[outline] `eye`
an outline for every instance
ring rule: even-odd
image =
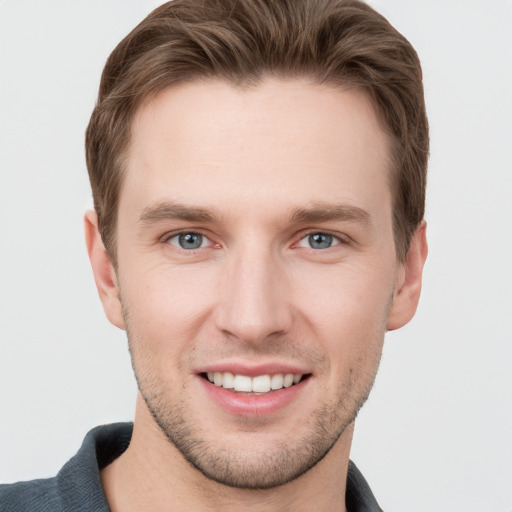
[[[191,232],[186,232],[184,233],[180,233],[170,237],[167,241],[172,245],[180,248],[186,250],[194,250],[206,247],[211,243],[208,238],[199,233]]]
[[[341,243],[340,239],[334,236],[327,233],[318,232],[316,233],[312,233],[303,238],[299,241],[298,246],[302,247],[311,248],[317,250],[327,249],[333,246],[338,245]]]

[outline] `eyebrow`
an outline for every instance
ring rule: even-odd
[[[342,205],[327,203],[313,203],[312,207],[302,208],[294,208],[291,212],[289,218],[290,223],[294,224],[315,223],[320,223],[332,221],[339,221],[352,222],[365,225],[371,224],[369,213],[361,208],[349,205]],[[165,201],[145,208],[139,218],[138,222],[145,225],[172,220],[179,220],[188,222],[209,223],[213,223],[218,221],[220,216],[213,210],[193,205],[190,206],[169,201]]]
[[[212,223],[217,219],[217,215],[211,210],[197,206],[187,206],[179,203],[169,202],[162,202],[145,208],[140,217],[138,222],[142,224],[149,224],[171,220],[179,220],[191,222],[199,222]]]
[[[343,205],[318,203],[314,203],[312,207],[308,208],[298,208],[293,210],[290,216],[291,223],[319,223],[333,221],[347,221],[365,225],[370,225],[370,214],[365,210],[358,207],[347,205]]]

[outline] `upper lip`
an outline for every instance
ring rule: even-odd
[[[239,362],[220,362],[206,365],[197,369],[195,373],[222,372],[229,372],[235,375],[243,375],[252,377],[269,374],[271,375],[278,374],[300,374],[304,375],[312,372],[303,367],[291,364],[274,362],[270,363],[254,364]]]

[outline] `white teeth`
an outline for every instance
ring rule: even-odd
[[[284,378],[283,385],[286,388],[290,387],[293,383],[294,375],[292,374],[286,374]]]
[[[271,387],[271,380],[269,375],[261,375],[263,376],[258,376],[253,378],[252,381],[252,391],[257,392],[266,392],[270,391]]]
[[[302,378],[303,374],[277,374],[271,375],[267,374],[253,377],[242,375],[235,375],[229,372],[208,372],[207,377],[209,381],[219,387],[223,387],[226,389],[233,389],[238,392],[243,392],[266,393],[272,390],[278,390],[283,388],[287,388],[295,384],[299,383]]]
[[[223,379],[222,386],[227,389],[232,389],[234,386],[234,376],[233,374],[229,372],[225,372],[223,375]]]
[[[284,378],[282,374],[276,374],[272,376],[271,383],[271,389],[273,390],[277,390],[282,388],[283,386],[283,382]]]
[[[251,392],[252,390],[252,381],[251,377],[247,376],[240,375],[236,375],[234,378],[234,386],[235,391],[244,392]]]

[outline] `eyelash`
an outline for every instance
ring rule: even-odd
[[[191,249],[186,249],[182,247],[178,247],[177,245],[171,243],[171,239],[177,238],[183,235],[197,235],[203,238],[202,242],[209,241],[212,246],[220,246],[220,244],[216,244],[211,241],[209,237],[200,231],[188,230],[176,232],[165,235],[162,240],[165,244],[173,245],[176,249],[181,250],[188,252],[193,253],[198,250],[205,248],[201,246],[197,248]]]
[[[330,246],[326,248],[320,249],[315,249],[319,251],[330,249],[330,248],[345,244],[348,242],[338,234],[333,233],[329,231],[312,230],[312,231],[302,235],[300,239],[293,245],[297,245],[304,240],[305,240],[314,235],[322,235],[327,236],[332,238],[334,243]],[[316,250],[312,247],[303,247],[311,249]],[[302,247],[304,246],[299,246]]]
[[[193,253],[199,250],[208,247],[203,247],[202,245],[205,240],[210,242],[211,247],[220,248],[220,244],[216,244],[206,235],[200,231],[187,230],[168,234],[166,234],[162,239],[163,243],[171,245],[177,249],[182,250],[189,253]],[[348,242],[338,234],[327,231],[312,230],[305,233],[301,233],[300,237],[293,245],[317,251],[322,251],[341,245],[347,244]],[[171,243],[172,239],[180,237],[182,235],[197,235],[203,238],[200,247],[187,249],[180,247],[176,244]],[[299,245],[305,240],[314,235],[321,235],[333,238],[334,243],[328,247],[316,249],[310,246],[308,247]]]

